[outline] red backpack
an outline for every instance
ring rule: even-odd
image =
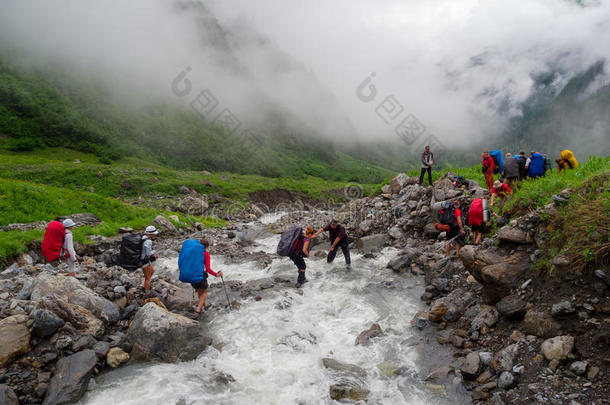
[[[477,198],[473,200],[473,201],[469,208],[468,215],[468,221],[469,225],[480,226],[483,221],[483,208],[482,199]]]
[[[58,260],[60,257],[63,245],[65,234],[65,228],[61,222],[54,220],[49,225],[46,230],[44,235],[41,249],[43,254],[47,261],[52,262]],[[64,257],[68,257],[69,254],[66,252]]]

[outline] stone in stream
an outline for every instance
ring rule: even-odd
[[[39,336],[44,338],[52,335],[56,331],[64,325],[65,321],[51,311],[43,309],[39,309],[34,312],[33,319],[33,323],[32,327],[34,332]]]
[[[168,311],[153,303],[149,302],[138,310],[127,332],[125,344],[132,347],[131,355],[134,359],[146,361],[153,360],[159,360],[167,362],[174,362],[180,360],[188,361],[197,357],[205,348],[211,344],[211,339],[202,334],[199,322],[189,319],[185,317]]]
[[[106,356],[106,362],[109,366],[116,369],[119,365],[128,361],[131,356],[118,347],[115,347],[110,349]]]
[[[85,286],[74,277],[59,275],[53,275],[45,272],[41,274],[34,280],[34,284],[31,296],[31,300],[38,301],[44,297],[53,296],[58,296],[69,303],[77,305],[88,310],[106,323],[111,325],[117,322],[120,318],[120,311],[118,306],[110,301],[101,297],[90,289]]]
[[[25,315],[14,315],[0,320],[0,367],[4,367],[8,365],[19,356],[30,351],[30,333],[29,329],[26,325],[28,321],[28,317]]]
[[[45,398],[42,405],[50,405],[63,404],[77,402],[84,394],[87,389],[92,372],[96,364],[97,360],[95,352],[91,350],[85,350],[61,359],[56,364],[55,371]]]
[[[411,265],[411,260],[409,256],[405,255],[401,255],[393,259],[387,264],[387,268],[391,269],[395,272],[400,273],[409,272]]]
[[[344,399],[349,399],[355,401],[361,401],[366,400],[370,391],[364,388],[357,382],[349,380],[345,380],[338,383],[331,385],[329,389],[329,394],[331,399],[338,401]]]
[[[4,384],[0,384],[0,405],[19,405],[19,401],[17,396],[13,390],[11,388]]]
[[[545,340],[542,344],[541,347],[542,352],[547,360],[555,360],[560,361],[565,359],[572,350],[575,341],[574,337],[565,335],[567,336],[559,336]]]
[[[335,371],[347,373],[360,377],[366,377],[366,371],[360,367],[352,364],[344,363],[334,359],[330,358],[323,358],[322,362],[325,368]]]
[[[378,323],[373,323],[369,329],[362,332],[360,334],[356,339],[355,344],[358,345],[368,345],[370,339],[384,335],[381,328]]]

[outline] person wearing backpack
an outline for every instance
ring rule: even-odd
[[[150,294],[151,283],[151,279],[154,273],[154,269],[152,264],[157,258],[156,252],[154,251],[152,241],[159,233],[155,226],[151,225],[145,229],[145,233],[142,237],[142,249],[140,257],[141,268],[144,274],[144,289],[146,294]]]
[[[343,253],[345,260],[347,269],[351,269],[351,261],[349,249],[349,245],[345,227],[338,223],[337,219],[332,219],[330,223],[313,234],[313,238],[317,237],[320,234],[325,231],[329,231],[329,237],[331,244],[327,257],[327,263],[332,263],[336,257],[337,247],[340,247]]]
[[[518,159],[519,167],[519,180],[523,180],[528,177],[527,176],[528,174],[528,170],[526,166],[527,159],[523,150],[519,154],[519,161]]]
[[[513,157],[511,153],[506,153],[506,159],[503,166],[502,176],[510,187],[514,187],[519,177],[519,161]]]
[[[450,258],[451,250],[451,245],[454,241],[456,245],[456,255],[459,255],[461,247],[465,245],[464,235],[465,233],[461,218],[461,212],[459,209],[459,203],[457,200],[452,203],[449,201],[445,202],[439,213],[439,220],[441,224],[449,227],[447,234],[446,254]]]
[[[422,165],[420,174],[419,183],[420,187],[423,183],[424,176],[427,171],[428,174],[428,181],[430,186],[432,186],[431,173],[431,168],[434,162],[434,157],[432,152],[430,152],[430,147],[425,145],[425,151],[422,153],[421,158]]]
[[[495,164],[493,159],[490,155],[489,150],[484,150],[482,157],[483,158],[482,165],[482,171],[485,177],[486,184],[489,191],[491,192],[493,186],[494,178],[494,172]]]
[[[62,224],[65,230],[65,234],[63,243],[62,248],[63,252],[66,252],[67,261],[68,265],[68,271],[71,276],[75,276],[74,270],[74,266],[77,261],[77,257],[76,253],[74,249],[73,238],[72,230],[76,224],[73,220],[68,218],[64,220]]]
[[[473,234],[473,241],[474,245],[478,245],[481,240],[486,228],[486,223],[484,219],[483,204],[483,200],[479,198],[475,198],[471,204],[468,211],[468,223],[472,230]]]
[[[298,272],[298,275],[296,287],[299,288],[308,281],[305,276],[306,266],[304,259],[304,257],[309,257],[309,249],[310,239],[314,238],[315,233],[313,227],[309,226],[305,229],[305,234],[301,233],[297,238],[289,256],[297,268]]]
[[[507,185],[498,180],[496,180],[493,187],[492,192],[490,203],[490,207],[493,207],[496,197],[504,201],[508,197],[512,196],[512,192],[511,188]]]
[[[202,268],[203,274],[203,280],[199,282],[190,284],[196,290],[198,297],[198,302],[195,313],[200,315],[202,307],[206,311],[210,305],[206,304],[206,300],[208,291],[208,287],[207,274],[210,274],[215,277],[222,277],[224,272],[220,271],[216,273],[212,270],[210,264],[210,254],[208,250],[210,243],[208,239],[202,239],[198,242],[204,247],[203,258],[204,267]]]

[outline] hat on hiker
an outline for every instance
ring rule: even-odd
[[[497,179],[494,183],[494,188],[500,188],[502,187],[502,183],[498,180]]]
[[[159,234],[159,233],[155,226],[151,225],[146,228],[145,233],[147,235],[155,235]]]
[[[333,225],[339,224],[338,223],[338,221],[336,219],[332,219],[330,223]]]
[[[62,222],[64,228],[68,228],[72,227],[76,225],[74,221],[72,219],[68,218]]]

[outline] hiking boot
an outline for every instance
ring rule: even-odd
[[[352,269],[351,264],[347,264],[346,266],[346,270],[351,270]]]

